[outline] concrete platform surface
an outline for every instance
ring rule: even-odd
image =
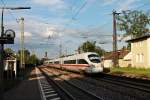
[[[38,79],[36,74],[36,70],[34,69],[33,69],[30,74],[28,78],[29,79],[24,80],[17,86],[13,88],[5,93],[4,94],[4,100],[42,100],[41,97],[41,95],[38,83]]]

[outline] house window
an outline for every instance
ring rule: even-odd
[[[144,61],[144,55],[142,54],[140,54],[140,62],[143,63]]]
[[[140,57],[139,60],[141,64],[142,62],[142,55],[140,53]]]
[[[140,62],[140,54],[138,54],[138,58],[137,62]]]
[[[138,54],[136,54],[136,62],[138,62]]]

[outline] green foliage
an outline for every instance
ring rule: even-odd
[[[127,45],[127,49],[130,50],[131,50],[131,43],[128,43]]]
[[[88,52],[95,52],[99,54],[100,56],[104,55],[105,51],[105,50],[98,46],[96,46],[96,41],[92,42],[94,41],[87,41],[83,43],[78,49],[79,51]]]
[[[5,50],[4,48],[5,56],[10,55],[14,56],[15,57],[16,56],[14,51],[10,48],[6,48]]]
[[[11,48],[7,48],[4,50],[5,52],[6,53],[14,54],[15,53]]]
[[[120,31],[125,31],[125,33],[126,31],[125,36],[127,35],[130,35],[134,37],[138,37],[143,35],[149,32],[149,30],[147,26],[149,23],[150,25],[150,19],[148,15],[148,14],[145,13],[141,11],[133,10],[135,11],[124,11],[122,12],[122,16],[118,15],[120,16],[117,16],[117,22],[119,23],[117,23],[119,27]]]
[[[32,54],[30,57],[30,53],[29,50],[25,50],[24,52],[25,58],[25,64],[29,64],[33,65],[41,63],[40,62],[38,58],[35,54]],[[7,48],[3,51],[5,51],[5,56],[10,55],[18,57],[17,58],[18,61],[20,61],[20,58],[21,50],[18,50],[18,54],[16,55],[15,56],[15,52],[10,48]]]
[[[97,42],[93,42],[87,41],[88,42],[84,42],[81,46],[81,50],[83,50],[85,52],[94,52],[95,50],[95,46],[96,48],[95,43]]]
[[[133,75],[145,77],[150,77],[150,69],[145,69],[141,67],[142,68],[138,68],[124,67],[120,68],[122,67],[114,67],[110,69],[110,73],[115,74],[127,74],[125,75],[129,74],[127,75]]]
[[[96,46],[95,51],[97,53],[101,56],[104,56],[106,52],[105,51],[105,50],[98,46]]]
[[[33,54],[29,57],[28,64],[30,64],[34,65],[38,63],[39,61],[36,55],[34,54]]]
[[[29,50],[24,50],[25,63],[28,64],[28,59],[29,61],[30,54]],[[18,50],[18,57],[17,55],[18,58],[16,59],[20,60],[21,52],[21,50]]]

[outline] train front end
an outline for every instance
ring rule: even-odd
[[[92,54],[88,54],[87,57],[87,61],[89,62],[89,66],[85,71],[86,73],[93,74],[103,72],[103,68],[100,57],[99,58],[98,54],[94,53],[90,53]]]

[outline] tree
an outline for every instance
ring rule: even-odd
[[[95,51],[97,53],[101,56],[104,56],[106,52],[105,50],[98,46],[96,46]]]
[[[88,41],[84,42],[81,46],[78,47],[78,51],[91,52],[95,52],[99,54],[100,56],[104,55],[105,51],[105,50],[98,46],[96,46],[96,41],[92,42],[94,41]]]
[[[25,63],[28,64],[28,59],[29,61],[30,54],[29,50],[24,50]],[[20,60],[21,50],[18,50],[18,60]]]
[[[35,65],[36,64],[37,65],[39,61],[39,60],[35,54],[32,54],[29,58],[28,64]]]
[[[77,48],[85,52],[94,52],[95,50],[96,45],[95,47],[96,42],[91,42],[93,41],[89,42],[91,41],[87,41],[83,43],[80,47],[81,48]]]
[[[122,12],[122,16],[117,16],[117,22],[119,23],[117,23],[119,27],[120,31],[125,31],[125,33],[126,31],[125,36],[129,35],[133,37],[134,38],[141,36],[148,33],[149,31],[148,27],[146,27],[150,24],[150,20],[148,14],[145,13],[141,11],[133,10],[135,11],[124,11]]]
[[[5,54],[4,52],[4,54],[5,56],[10,55],[14,56],[15,57],[16,56],[14,51],[10,48],[8,48],[4,49]]]
[[[3,50],[6,52],[4,53],[10,54],[14,54],[15,53],[11,48],[7,48]]]

